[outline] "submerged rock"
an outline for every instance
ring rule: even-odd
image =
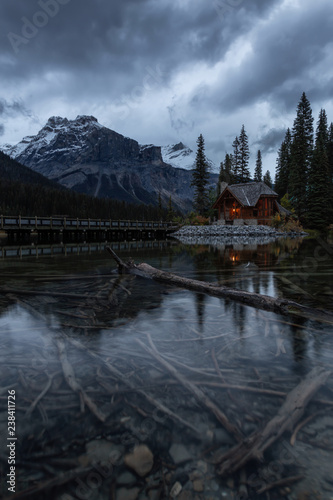
[[[151,470],[153,466],[153,462],[154,458],[152,453],[149,448],[145,445],[140,445],[135,447],[132,453],[126,455],[124,459],[126,465],[135,471],[139,476],[143,477],[147,475]]]

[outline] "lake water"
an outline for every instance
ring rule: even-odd
[[[118,275],[104,244],[88,245],[83,244],[41,248],[1,249],[0,272],[0,306],[1,494],[10,497],[6,475],[9,471],[7,413],[8,390],[15,390],[16,420],[16,493],[33,488],[23,498],[90,499],[171,498],[177,489],[179,499],[313,499],[330,500],[333,496],[333,381],[331,376],[309,403],[300,421],[304,425],[285,433],[267,449],[262,462],[252,462],[226,477],[218,474],[218,457],[236,444],[235,438],[186,385],[187,380],[219,408],[244,438],[263,428],[276,415],[286,396],[314,367],[333,369],[333,325],[302,317],[284,316],[129,275]],[[183,276],[277,297],[284,297],[317,308],[333,310],[333,244],[329,239],[278,239],[267,243],[250,240],[201,241],[191,245],[177,241],[113,243],[112,247],[123,260],[133,259]],[[144,474],[127,464],[135,446],[145,454],[137,461],[149,463]],[[299,479],[271,487],[272,483],[299,475]]]

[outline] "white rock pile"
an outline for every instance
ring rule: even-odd
[[[286,232],[281,232],[269,226],[259,225],[248,226],[244,225],[240,226],[224,225],[216,225],[200,226],[184,226],[172,235],[176,237],[209,237],[213,236],[226,237],[270,237],[272,236],[277,237],[285,236],[293,237],[304,236],[308,233]]]

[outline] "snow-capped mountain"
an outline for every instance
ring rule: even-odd
[[[179,163],[173,166],[162,157],[161,147],[150,145],[141,145],[136,141],[126,137],[99,124],[94,116],[79,116],[74,120],[52,116],[36,136],[25,137],[18,145],[2,147],[3,151],[24,165],[69,188],[95,196],[113,198],[129,202],[157,204],[159,192],[166,206],[171,195],[174,205],[183,210],[190,209],[193,197],[193,188],[191,187],[192,173],[180,167]],[[212,184],[216,183],[216,176],[212,176]]]
[[[188,147],[181,142],[173,145],[163,146],[161,147],[162,157],[164,162],[169,164],[176,168],[181,168],[187,170],[191,170],[195,167],[196,153]],[[218,173],[218,169],[214,162],[207,158],[211,173]]]

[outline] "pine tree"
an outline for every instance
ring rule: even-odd
[[[158,207],[159,219],[161,219],[163,214],[162,202],[161,198],[161,194],[159,191],[158,200]]]
[[[313,120],[311,107],[304,91],[297,108],[297,115],[293,125],[292,133],[291,156],[291,166],[289,180],[290,200],[296,212],[299,217],[303,215],[307,208],[307,190],[308,174],[312,159],[313,145]]]
[[[225,182],[225,171],[224,164],[222,161],[220,164],[220,169],[218,181],[217,186],[217,195],[218,197],[221,193],[221,183],[224,182]]]
[[[329,166],[330,176],[330,181],[332,184],[333,180],[333,123],[331,123],[329,128],[328,135],[328,139],[327,150]]]
[[[318,229],[323,230],[329,225],[332,220],[331,201],[330,197],[331,191],[331,184],[328,154],[328,147],[329,139],[327,117],[325,110],[321,109],[317,124],[315,144],[309,174],[308,199],[308,210],[306,219],[309,226]]]
[[[227,153],[225,157],[224,164],[224,166],[226,178],[225,182],[226,182],[229,184],[233,184],[235,180],[235,178],[233,170],[233,160],[232,155],[230,155]]]
[[[278,155],[276,169],[275,186],[275,190],[278,194],[281,199],[289,190],[289,180],[291,164],[291,145],[292,141],[291,132],[289,128],[288,129],[284,139],[278,152]]]
[[[218,180],[217,191],[218,197],[220,193],[221,195],[221,184],[222,182],[226,182],[228,184],[232,184],[234,179],[234,176],[232,170],[232,159],[230,155],[226,154],[224,162],[221,162],[220,165],[219,179]]]
[[[254,181],[259,182],[263,181],[262,180],[262,157],[261,152],[262,151],[258,150],[257,155],[255,171],[254,176]]]
[[[232,169],[234,176],[234,180],[237,184],[238,183],[240,182],[241,172],[241,162],[240,149],[240,145],[239,138],[235,136],[235,139],[232,145],[233,146],[232,165]]]
[[[240,164],[240,182],[242,183],[250,181],[249,158],[250,156],[249,151],[248,138],[245,129],[244,125],[242,125],[241,132],[239,138],[239,142]]]
[[[328,135],[327,153],[328,157],[329,173],[329,177],[330,197],[330,208],[333,214],[333,123],[331,123],[329,128]]]
[[[172,205],[172,199],[170,194],[168,206],[167,219],[168,221],[172,221],[172,218],[173,220],[175,214]]]
[[[273,185],[271,175],[268,169],[264,175],[263,180],[263,181],[265,184],[271,188],[272,188],[272,183]]]
[[[194,207],[200,215],[204,215],[205,211],[209,208],[209,203],[207,189],[207,185],[209,181],[209,176],[208,165],[205,154],[204,138],[201,133],[197,140],[197,144],[198,146],[196,156],[195,168],[193,172],[191,186],[194,186],[195,190],[194,197]]]

